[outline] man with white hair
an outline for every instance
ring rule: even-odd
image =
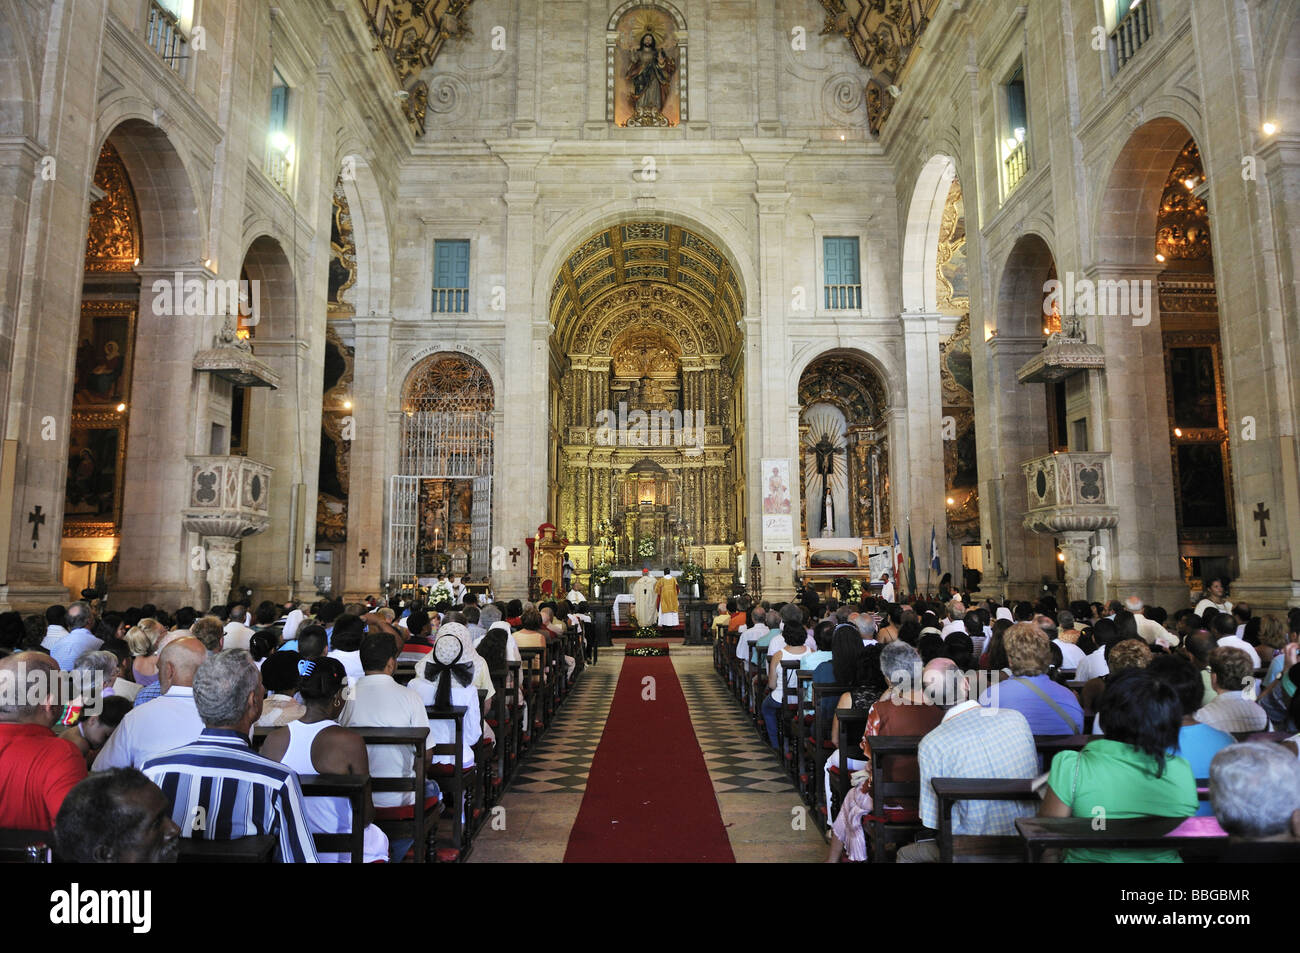
[[[171,819],[181,828],[181,836],[207,840],[229,840],[252,835],[271,835],[277,837],[276,860],[280,862],[318,862],[297,773],[284,765],[253,752],[249,744],[250,732],[260,716],[265,693],[259,670],[248,651],[232,648],[208,657],[194,675],[193,698],[204,727],[196,741],[148,760],[142,772],[161,789],[171,806]]]
[[[193,685],[197,671],[208,655],[202,643],[191,636],[181,636],[168,643],[159,654],[159,672],[162,694],[148,703],[133,708],[109,738],[94,761],[93,770],[98,771],[124,767],[140,767],[150,758],[193,741],[202,732],[204,725],[195,703]]]
[[[1139,636],[1149,645],[1154,645],[1158,639],[1162,638],[1171,644],[1177,644],[1177,638],[1169,633],[1158,623],[1145,617],[1143,600],[1135,595],[1130,595],[1125,602],[1125,608],[1134,616]]]
[[[1265,742],[1248,742],[1226,746],[1215,755],[1210,766],[1209,789],[1215,815],[1221,827],[1230,835],[1256,842],[1297,842],[1300,838],[1300,761],[1281,745]],[[1267,859],[1255,855],[1253,849],[1251,856],[1243,859]]]
[[[751,614],[752,624],[745,626],[741,626],[739,630],[740,635],[737,643],[736,654],[738,659],[745,661],[750,657],[752,646],[761,638],[769,632],[769,627],[766,623],[766,617],[769,613],[765,612],[762,607],[758,606],[753,609]],[[777,618],[779,627],[779,615]]]

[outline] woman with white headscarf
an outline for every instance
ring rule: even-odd
[[[487,692],[484,701],[484,708],[489,707],[496,690],[492,682],[487,662],[478,652],[467,627],[461,623],[449,622],[438,628],[435,639],[445,634],[455,635],[461,643],[462,647],[461,661],[474,664],[473,686],[476,690],[484,688]],[[416,663],[415,669],[418,677],[424,678],[424,669],[430,659],[426,658]]]
[[[483,720],[479,702],[478,687],[475,681],[478,666],[474,665],[471,657],[464,654],[464,646],[470,642],[467,628],[459,623],[446,623],[437,632],[435,639],[435,650],[425,659],[416,664],[416,677],[407,685],[419,694],[425,706],[437,705],[465,706],[462,758],[465,769],[475,764],[474,747],[483,736]],[[429,723],[434,742],[440,745],[454,741],[455,733],[454,723],[447,719],[430,719]],[[462,645],[461,653],[454,662],[444,664],[438,660],[438,642],[447,636],[455,636]],[[433,763],[450,765],[455,762],[451,755],[434,756]],[[434,774],[446,773],[445,769],[440,772],[435,768]]]

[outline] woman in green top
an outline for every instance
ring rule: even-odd
[[[1040,809],[1040,816],[1093,818],[1188,817],[1196,813],[1198,806],[1195,778],[1187,760],[1167,754],[1177,747],[1182,710],[1176,692],[1141,668],[1123,672],[1107,685],[1099,713],[1104,738],[1090,743],[1080,752],[1060,752],[1052,761],[1046,797]],[[1075,849],[1063,851],[1064,862],[1182,862],[1176,850],[1148,849]]]

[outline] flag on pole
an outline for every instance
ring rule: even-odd
[[[893,535],[893,545],[895,557],[894,562],[894,580],[900,592],[902,587],[904,567],[904,559],[898,533],[896,528],[894,528]]]
[[[940,562],[939,551],[937,545],[936,534],[934,526],[932,526],[930,564],[934,572],[938,574],[940,570]]]
[[[917,589],[912,534],[909,520],[908,531],[907,577],[909,593],[914,597]]]

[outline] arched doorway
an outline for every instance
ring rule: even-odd
[[[389,588],[401,588],[442,572],[485,581],[490,571],[495,392],[489,372],[475,359],[459,353],[439,352],[422,359],[408,374],[402,388],[398,470],[391,480],[388,552],[384,568]]]
[[[187,360],[176,360],[177,343],[190,341],[192,311],[178,303],[201,258],[202,217],[184,162],[163,130],[141,119],[129,119],[115,125],[100,144],[84,249],[82,290],[75,343],[67,469],[62,508],[62,580],[74,596],[88,586],[110,585],[116,595],[127,599],[147,588],[150,598],[187,597],[192,591],[188,540],[177,516],[190,500],[185,481],[156,481],[152,494],[124,493],[127,477],[160,472],[191,451],[192,410],[188,400],[194,372]]]
[[[63,524],[63,581],[72,593],[106,584],[121,541],[123,493],[140,282],[136,271],[142,252],[139,206],[132,182],[122,158],[110,137],[102,146],[93,176],[98,198],[92,203],[85,247],[82,297],[75,358]]]
[[[1135,289],[1147,287],[1145,316],[1097,319],[1098,330],[1105,345],[1108,414],[1113,421],[1136,418],[1109,442],[1115,477],[1129,491],[1119,496],[1114,546],[1129,559],[1119,562],[1115,585],[1136,579],[1176,605],[1201,588],[1202,579],[1222,574],[1234,577],[1243,569],[1242,555],[1271,554],[1266,544],[1251,550],[1256,534],[1239,532],[1226,388],[1206,177],[1192,131],[1176,118],[1160,117],[1138,127],[1119,150],[1099,200],[1094,248],[1103,277],[1115,277]],[[1147,413],[1132,415],[1133,407],[1146,407]]]
[[[554,282],[550,303],[552,452],[549,513],[583,582],[588,582],[592,571],[632,572],[644,564],[659,568],[698,565],[704,573],[703,591],[713,596],[728,591],[744,537],[743,439],[740,424],[743,371],[742,337],[743,297],[735,267],[725,252],[691,228],[663,221],[632,221],[613,225],[587,238],[567,255]]]

